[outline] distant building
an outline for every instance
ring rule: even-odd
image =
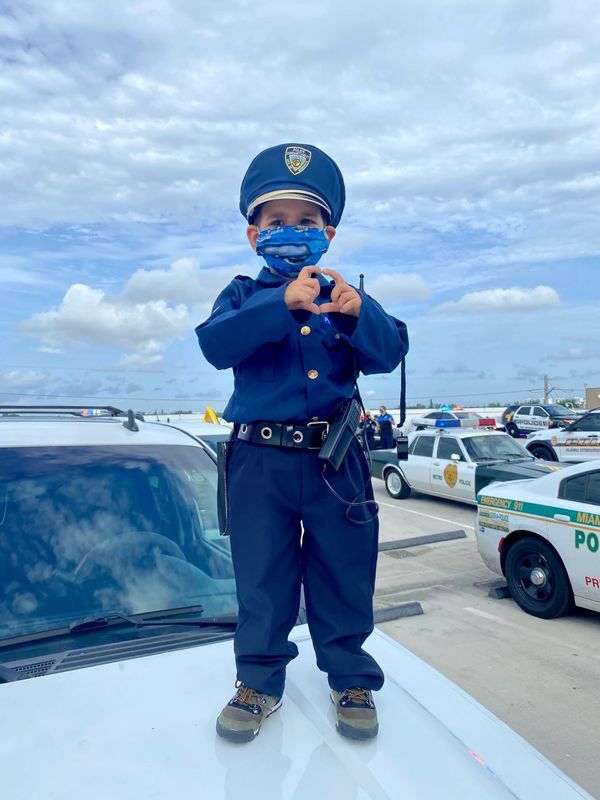
[[[585,406],[587,410],[600,407],[600,387],[586,387],[585,392],[586,390]]]

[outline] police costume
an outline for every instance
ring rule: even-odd
[[[340,469],[324,481],[318,451],[339,408],[353,394],[356,374],[390,373],[408,350],[407,326],[387,314],[374,299],[361,292],[362,306],[358,318],[343,313],[319,314],[288,309],[283,298],[289,280],[264,266],[255,279],[239,275],[219,294],[210,317],[195,329],[205,358],[218,369],[234,369],[234,392],[222,416],[235,424],[226,469],[227,524],[237,585],[239,613],[234,645],[238,681],[275,698],[283,695],[286,666],[299,652],[288,636],[298,615],[301,583],[304,587],[308,623],[320,670],[326,671],[331,689],[342,691],[353,686],[379,690],[384,676],[376,661],[361,648],[373,628],[372,602],[378,547],[378,523],[373,504],[348,507],[339,498],[356,502],[373,500],[368,464],[359,441],[355,437]],[[286,144],[264,150],[253,160],[241,185],[240,211],[249,220],[259,204],[278,198],[307,199],[323,208],[334,227],[340,221],[345,201],[343,177],[334,161],[314,146]],[[323,276],[318,276],[326,294],[331,285]]]

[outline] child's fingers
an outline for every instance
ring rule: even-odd
[[[312,274],[322,274],[322,269],[315,265],[307,265],[301,269],[296,279],[297,280],[308,278],[312,278]]]
[[[329,275],[335,280],[336,284],[340,283],[345,284],[346,282],[344,278],[340,274],[334,270],[329,268],[321,270],[321,273],[325,275]]]
[[[319,305],[320,313],[327,313],[340,312],[340,308],[338,304],[334,302],[330,302]]]

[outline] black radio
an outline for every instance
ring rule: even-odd
[[[353,398],[344,403],[330,427],[327,437],[320,449],[318,455],[318,459],[332,466],[334,470],[338,470],[348,449],[356,434],[360,418],[360,407],[358,401]]]

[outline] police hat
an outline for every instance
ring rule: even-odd
[[[246,219],[250,220],[255,210],[260,204],[277,199],[300,199],[309,201],[318,205],[326,211],[331,225],[337,226],[341,218],[345,203],[345,188],[342,175],[336,163],[325,153],[312,145],[286,143],[265,149],[253,159],[243,179],[240,194],[240,211]]]

